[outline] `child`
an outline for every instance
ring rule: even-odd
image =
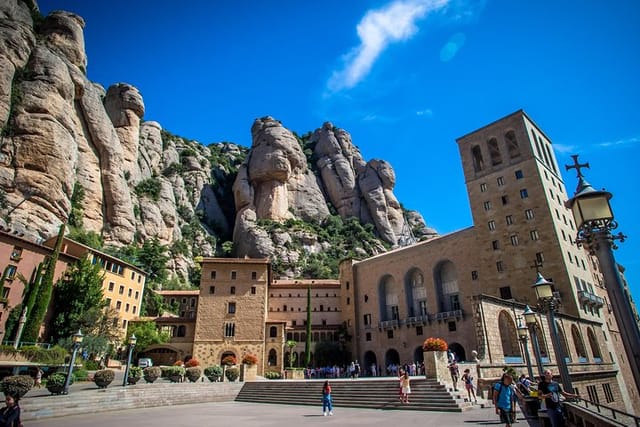
[[[473,381],[473,377],[470,373],[470,369],[465,369],[462,378],[464,384],[468,394],[469,402],[471,402],[472,401],[472,397],[473,395],[473,403],[475,404],[477,403],[477,399],[475,394]]]
[[[332,410],[331,387],[329,384],[329,381],[325,381],[325,382],[323,386],[323,396],[322,400],[323,404],[323,415],[327,417],[327,411],[330,416],[334,415],[333,414]]]
[[[410,378],[406,370],[401,380],[401,402],[405,403],[409,403],[408,399],[408,395],[411,393],[410,382]]]

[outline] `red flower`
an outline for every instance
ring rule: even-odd
[[[244,364],[250,365],[254,365],[258,363],[258,359],[255,355],[249,354],[248,354],[243,357],[242,362]]]
[[[447,351],[448,347],[447,343],[441,338],[436,338],[430,337],[425,340],[423,344],[423,351]]]

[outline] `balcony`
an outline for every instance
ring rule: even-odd
[[[604,306],[604,299],[594,294],[584,290],[580,290],[582,291],[578,291],[578,296],[580,303],[592,306],[596,308],[600,308]]]
[[[422,324],[423,325],[429,322],[430,318],[429,314],[424,314],[424,315],[409,317],[404,321],[407,326],[418,325]]]
[[[434,317],[433,315],[433,319],[440,321],[450,320],[451,319],[455,319],[460,320],[463,316],[463,312],[460,308],[459,310],[448,311],[436,313]]]
[[[379,329],[389,330],[390,329],[394,329],[400,326],[400,321],[398,320],[386,320],[388,321],[383,321],[379,322]]]

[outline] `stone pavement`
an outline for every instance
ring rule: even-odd
[[[137,409],[89,414],[29,421],[28,426],[66,427],[100,427],[125,426],[148,427],[169,426],[176,427],[217,425],[228,426],[233,425],[245,427],[263,426],[314,425],[324,423],[336,426],[400,426],[404,427],[429,425],[441,427],[501,425],[493,408],[478,408],[460,413],[454,413],[363,409],[334,407],[334,416],[323,417],[320,403],[317,407],[246,403],[242,402],[216,402],[210,403]],[[537,423],[528,423],[519,411],[516,427],[537,426]]]

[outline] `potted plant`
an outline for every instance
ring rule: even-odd
[[[141,379],[143,374],[142,369],[142,368],[134,366],[130,367],[128,375],[127,382],[129,384],[135,384]]]
[[[448,362],[446,353],[448,346],[445,340],[441,338],[429,337],[424,341],[423,346],[425,370],[426,378],[441,381],[448,381],[450,376],[448,366]]]
[[[448,347],[447,343],[442,338],[438,338],[430,337],[425,340],[423,344],[423,351],[447,351]]]
[[[146,382],[148,383],[152,383],[157,380],[161,376],[162,372],[161,368],[156,366],[150,366],[152,367],[148,367],[143,370],[143,376]]]
[[[218,365],[214,365],[216,366],[207,367],[204,371],[204,375],[212,382],[218,382],[220,381],[223,374],[223,368]]]
[[[169,367],[166,371],[166,377],[172,382],[182,382],[185,374],[185,368],[181,366],[171,366],[173,367]]]
[[[23,397],[34,385],[34,380],[31,376],[27,375],[15,375],[13,376],[9,376],[4,378],[1,383],[1,388],[4,393],[18,398],[19,399]]]
[[[250,366],[254,365],[258,363],[258,359],[255,355],[249,354],[247,354],[243,357],[242,362],[243,364],[250,365]]]
[[[195,366],[190,367],[186,368],[186,377],[190,380],[188,381],[194,382],[198,381],[202,375],[202,371],[199,367]]]
[[[255,355],[251,354],[245,354],[242,360],[242,364],[240,374],[240,381],[254,381],[257,376],[257,367],[258,359]]]
[[[231,366],[236,365],[237,363],[236,357],[232,355],[228,355],[224,357],[221,362],[222,365]]]
[[[235,367],[231,367],[225,370],[225,377],[226,377],[228,381],[233,382],[237,380],[239,376],[239,369]]]
[[[55,373],[46,378],[46,387],[48,391],[52,394],[61,394],[63,390],[66,378],[66,375],[63,373]]]
[[[185,364],[185,368],[200,366],[200,362],[196,359],[194,358],[190,358]]]
[[[94,381],[96,385],[100,388],[106,388],[114,380],[115,376],[115,372],[110,369],[100,370],[95,372],[94,377]]]

